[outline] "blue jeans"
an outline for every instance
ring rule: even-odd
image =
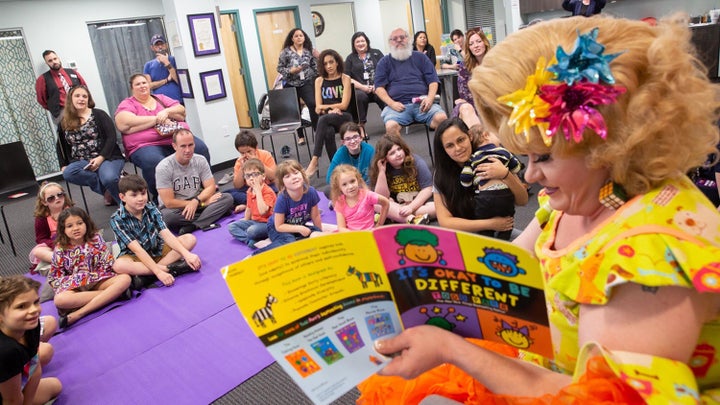
[[[233,237],[241,242],[247,244],[251,247],[253,247],[254,243],[267,238],[268,236],[268,230],[267,223],[243,219],[230,223],[228,226],[228,230]]]
[[[92,191],[101,195],[107,190],[115,201],[116,203],[121,204],[118,193],[118,182],[125,163],[125,159],[116,159],[114,160],[105,160],[96,171],[92,171],[83,169],[89,162],[88,160],[81,160],[75,161],[69,164],[62,173],[65,180],[71,183],[81,186],[88,186]]]
[[[150,146],[144,146],[137,149],[130,155],[130,161],[137,166],[141,168],[142,176],[148,184],[148,191],[153,200],[157,203],[157,193],[155,175],[155,168],[161,160],[175,152],[172,145],[154,145]],[[198,137],[194,137],[195,145],[195,153],[204,156],[210,165],[210,157],[207,145]]]
[[[282,232],[277,231],[274,225],[273,217],[271,216],[267,224],[267,232],[270,239],[271,243],[266,246],[255,251],[253,254],[261,253],[272,249],[281,246],[291,243],[297,240],[306,238],[301,235],[301,234]],[[322,230],[312,225],[306,227],[308,227],[311,231],[311,233],[315,231],[320,231]]]

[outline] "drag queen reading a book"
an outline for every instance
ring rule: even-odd
[[[394,356],[389,365],[362,385],[360,403],[416,403],[430,395],[435,404],[470,403],[479,404],[622,403],[677,404],[718,403],[720,395],[720,215],[683,174],[690,168],[700,164],[717,143],[718,88],[708,81],[697,60],[690,53],[690,34],[685,19],[677,16],[654,27],[639,21],[605,18],[570,18],[547,21],[510,35],[489,52],[470,83],[483,121],[511,152],[528,155],[527,181],[543,185],[536,217],[515,243],[532,250],[541,263],[553,342],[554,359],[547,359],[482,343],[475,344],[435,326],[409,328],[396,337],[376,342],[378,352]],[[414,380],[406,384],[400,377]]]

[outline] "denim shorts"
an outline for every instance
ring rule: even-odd
[[[394,121],[403,126],[409,125],[415,122],[423,123],[429,126],[430,125],[435,114],[443,112],[442,107],[437,104],[432,104],[431,108],[424,113],[420,111],[420,103],[410,103],[405,105],[405,110],[401,112],[398,112],[387,106],[382,110],[381,115],[383,122]]]

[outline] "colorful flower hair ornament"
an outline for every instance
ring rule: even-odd
[[[575,43],[575,47],[572,53],[567,54],[561,46],[558,46],[556,53],[557,64],[553,66],[548,67],[548,70],[555,73],[557,81],[563,81],[569,85],[582,80],[586,79],[592,83],[597,83],[602,81],[608,84],[614,84],[615,81],[609,66],[609,63],[622,53],[618,53],[607,55],[603,55],[605,46],[597,42],[599,28],[594,28],[590,33],[582,35],[578,32],[578,38]]]
[[[538,121],[538,119],[547,117],[549,113],[548,109],[549,105],[538,96],[540,87],[551,82],[554,76],[554,74],[546,69],[547,66],[545,58],[541,56],[536,65],[535,73],[527,78],[525,88],[499,98],[498,100],[513,108],[513,110],[508,120],[508,125],[514,126],[516,134],[524,133],[528,141],[529,139],[529,129],[534,126],[539,126],[546,145],[550,145],[551,139],[545,136],[549,125],[544,122]],[[551,65],[557,61],[553,58],[550,63]]]
[[[614,103],[618,97],[626,91],[625,87],[611,85],[616,83],[609,66],[610,62],[621,54],[603,55],[605,47],[597,42],[598,28],[594,28],[590,33],[582,35],[578,32],[578,36],[573,53],[567,54],[559,45],[556,51],[556,56],[545,69],[545,57],[538,59],[535,73],[526,80],[525,88],[498,98],[499,101],[513,108],[507,124],[515,127],[515,134],[524,133],[527,140],[529,136],[529,129],[534,126],[538,127],[546,146],[550,146],[552,139],[559,129],[563,131],[567,140],[582,141],[582,135],[587,127],[604,139],[608,135],[605,120],[595,107]]]

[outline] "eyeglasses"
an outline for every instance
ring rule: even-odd
[[[65,195],[65,193],[64,192],[60,192],[60,193],[46,197],[46,202],[51,203],[55,202],[57,198],[58,199],[64,199]]]
[[[257,177],[263,174],[260,172],[246,172],[245,174],[244,172],[244,177],[247,178],[252,178]]]
[[[409,37],[406,35],[397,35],[399,36],[394,36],[390,38],[393,42],[400,42],[405,40]]]
[[[360,140],[361,138],[361,136],[357,134],[354,135],[350,137],[347,137],[342,140],[345,142],[356,142]]]

